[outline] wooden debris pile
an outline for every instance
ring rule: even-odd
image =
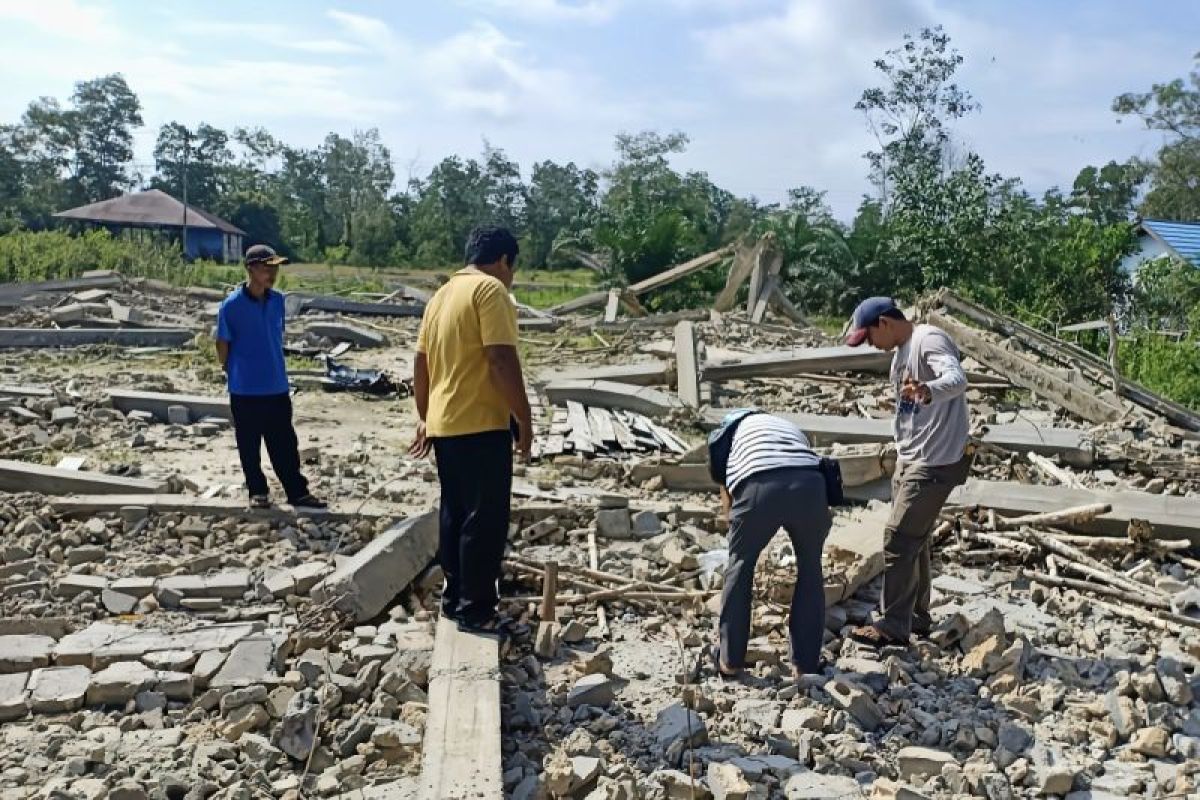
[[[662,452],[684,454],[688,449],[685,443],[667,429],[641,414],[629,411],[590,407],[574,401],[567,401],[565,408],[555,407],[548,431],[536,439],[534,455],[543,459],[561,455],[577,454],[587,457],[603,457],[616,458]]]

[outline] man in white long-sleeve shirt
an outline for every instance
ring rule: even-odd
[[[855,309],[846,343],[854,347],[866,343],[882,350],[894,352],[890,376],[897,395],[894,428],[898,459],[892,483],[893,509],[885,530],[885,572],[880,615],[874,624],[856,628],[850,635],[857,640],[875,645],[908,644],[911,634],[928,635],[932,626],[930,614],[931,570],[930,540],[937,518],[952,489],[966,481],[972,460],[969,444],[969,415],[965,396],[967,381],[956,345],[944,330],[925,324],[913,325],[890,298],[877,297],[865,300]]]

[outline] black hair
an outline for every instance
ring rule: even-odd
[[[477,226],[470,233],[467,239],[464,256],[466,265],[484,265],[498,262],[502,256],[508,256],[509,267],[514,268],[519,249],[517,240],[507,228],[496,226]]]
[[[906,320],[904,313],[898,308],[893,307],[882,312],[879,316],[880,318],[885,317],[902,321]]]

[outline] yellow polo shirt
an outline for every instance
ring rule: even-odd
[[[510,408],[497,387],[492,383],[484,350],[489,345],[518,345],[518,330],[516,309],[502,281],[469,267],[456,273],[435,294],[424,310],[416,349],[427,356],[430,384],[426,429],[430,437],[445,437],[509,429]]]

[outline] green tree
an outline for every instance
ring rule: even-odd
[[[1139,189],[1148,177],[1150,166],[1141,160],[1133,159],[1123,164],[1112,161],[1102,167],[1088,166],[1083,168],[1074,180],[1069,204],[1083,212],[1091,219],[1102,224],[1114,224],[1128,221],[1133,215]]]
[[[188,203],[206,211],[214,211],[218,208],[223,194],[227,193],[233,157],[226,132],[202,122],[194,132],[179,122],[169,122],[160,128],[154,151],[155,164],[157,173],[152,181],[152,185],[180,199],[184,197],[184,182],[186,177]]]
[[[134,177],[128,168],[133,159],[133,131],[143,124],[140,101],[120,74],[111,74],[93,80],[77,83],[72,98],[73,107],[66,119],[73,131],[75,147],[75,162],[73,176],[85,201],[91,202],[112,197],[134,185]]]
[[[1142,214],[1148,217],[1183,220],[1200,220],[1200,52],[1196,56],[1197,65],[1185,79],[1180,78],[1164,83],[1155,83],[1148,92],[1122,94],[1113,101],[1112,110],[1123,116],[1135,116],[1142,119],[1147,128],[1165,132],[1170,139],[1160,150],[1151,175],[1151,186],[1141,207]]]
[[[562,165],[547,160],[533,165],[526,201],[527,262],[533,267],[545,267],[550,265],[556,242],[582,236],[592,225],[598,208],[599,175],[590,169],[581,169],[573,163]]]

